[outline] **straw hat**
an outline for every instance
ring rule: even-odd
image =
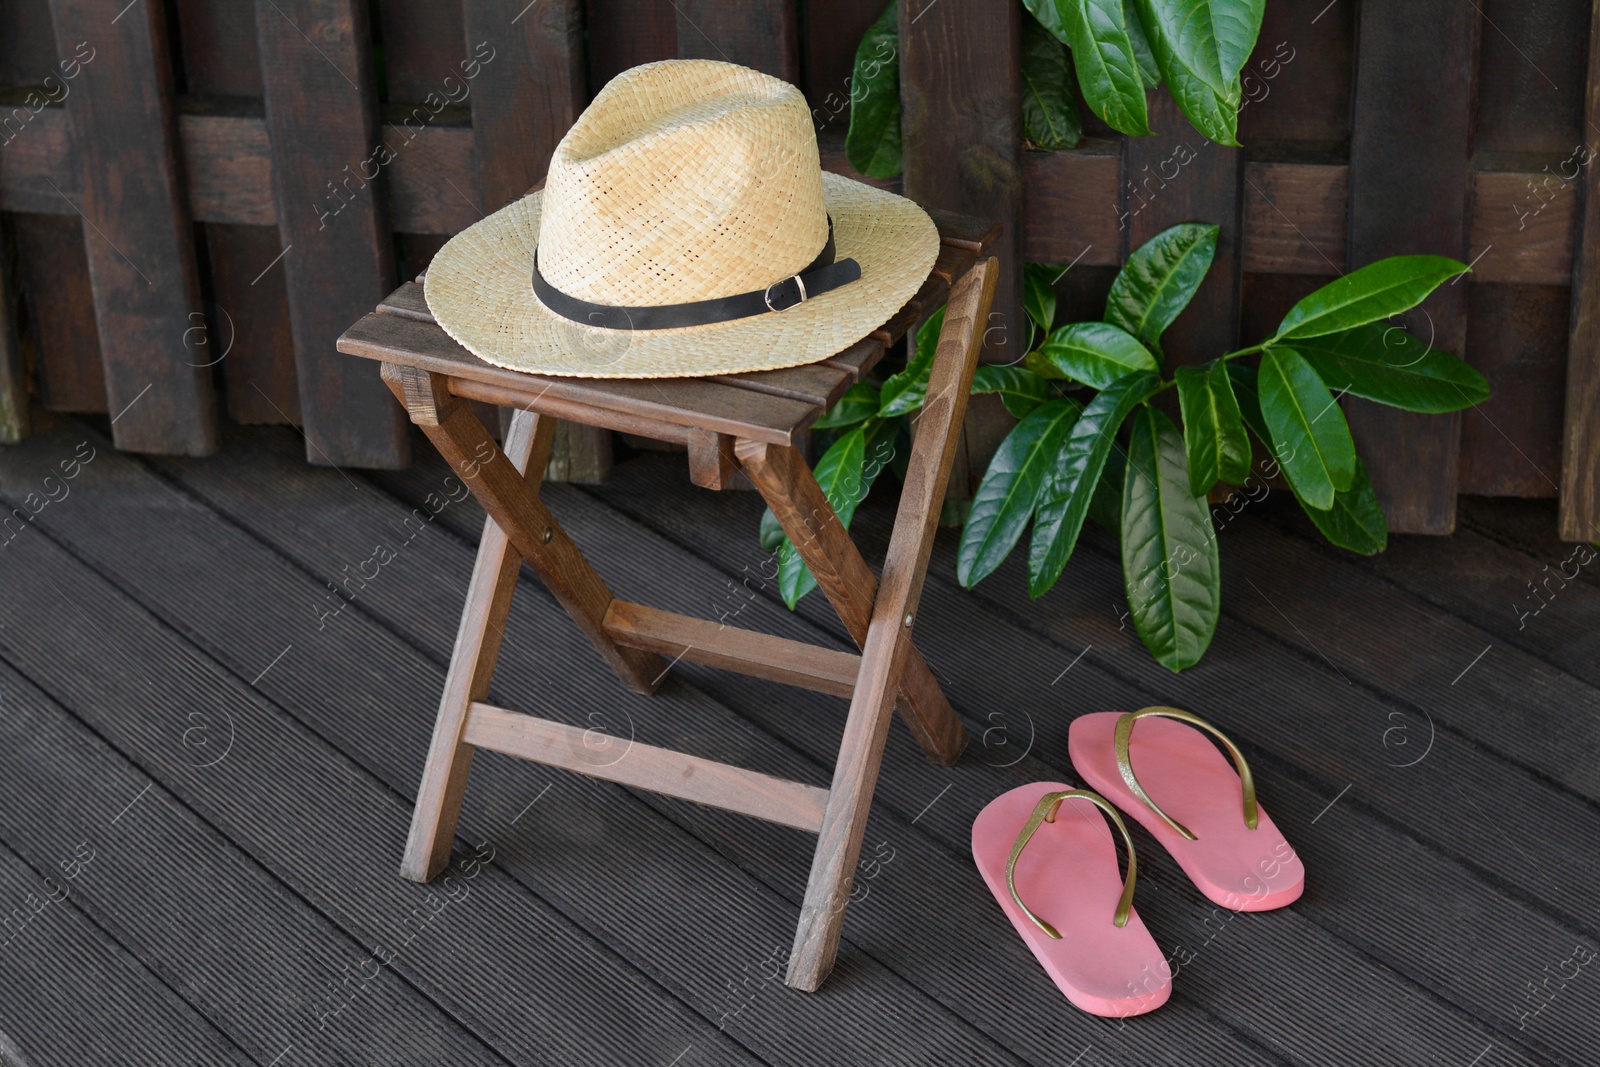
[[[522,198],[457,235],[434,257],[424,288],[433,316],[447,333],[487,362],[522,371],[584,377],[703,376],[789,367],[825,359],[866,335],[899,310],[924,282],[938,253],[937,231],[924,211],[907,199],[822,171],[809,110],[797,88],[753,70],[715,61],[671,60],[633,68],[607,84],[557,146],[543,190]]]

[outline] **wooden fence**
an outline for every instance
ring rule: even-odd
[[[813,101],[826,166],[849,172],[842,152],[853,50],[880,0],[115,0],[8,0],[0,19],[0,434],[22,432],[29,393],[48,410],[107,413],[120,448],[198,454],[217,447],[219,419],[302,425],[311,462],[388,468],[408,461],[403,419],[370,367],[334,354],[334,336],[429,259],[445,238],[516,196],[538,178],[555,143],[598,86],[629,65],[672,56],[727,58],[797,82]],[[1292,301],[1340,272],[1387,254],[1436,251],[1473,262],[1475,274],[1435,295],[1410,325],[1440,348],[1466,356],[1494,384],[1493,400],[1460,416],[1412,416],[1350,400],[1348,414],[1397,530],[1437,533],[1452,529],[1457,492],[1560,498],[1563,537],[1594,537],[1600,525],[1600,192],[1591,158],[1600,148],[1600,52],[1591,56],[1596,7],[1580,0],[1272,0],[1249,73],[1239,150],[1206,143],[1159,92],[1152,97],[1153,138],[1123,139],[1092,120],[1079,149],[1049,153],[1026,149],[1020,135],[1018,0],[900,0],[905,193],[927,204],[1000,219],[1007,227],[990,359],[1014,359],[1022,334],[1015,268],[1025,259],[1071,265],[1057,286],[1070,315],[1095,317],[1116,266],[1133,246],[1179,220],[1215,221],[1223,230],[1212,275],[1165,347],[1178,360],[1201,360],[1268,330]],[[979,447],[999,430],[997,409],[977,404],[969,431]]]

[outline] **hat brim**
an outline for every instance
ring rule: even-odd
[[[713,324],[662,330],[607,330],[573,322],[550,311],[533,295],[531,276],[539,233],[542,194],[533,192],[456,235],[433,257],[425,281],[425,297],[435,320],[453,338],[486,362],[510,369],[547,375],[604,378],[696,377],[786,368],[814,362],[839,352],[885,322],[922,287],[938,255],[939,237],[931,218],[913,201],[824,171],[824,199],[833,224],[837,259],[854,258],[861,266],[861,279],[784,311]]]

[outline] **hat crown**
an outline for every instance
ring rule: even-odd
[[[823,248],[829,234],[820,165],[809,109],[800,91],[783,81],[734,64],[701,60],[670,60],[634,68],[609,81],[555,149],[544,188],[539,237],[539,270],[553,287],[580,299],[620,306],[652,306],[718,298],[759,289],[803,270]]]

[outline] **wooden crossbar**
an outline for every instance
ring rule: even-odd
[[[829,790],[658,747],[616,738],[617,752],[611,752],[611,743],[596,749],[590,730],[537,718],[481,702],[471,704],[464,737],[468,744],[548,765],[817,833],[822,825]]]
[[[605,631],[619,644],[803,688],[848,698],[853,694],[861,656],[721,624],[618,599],[611,604],[604,618]]]

